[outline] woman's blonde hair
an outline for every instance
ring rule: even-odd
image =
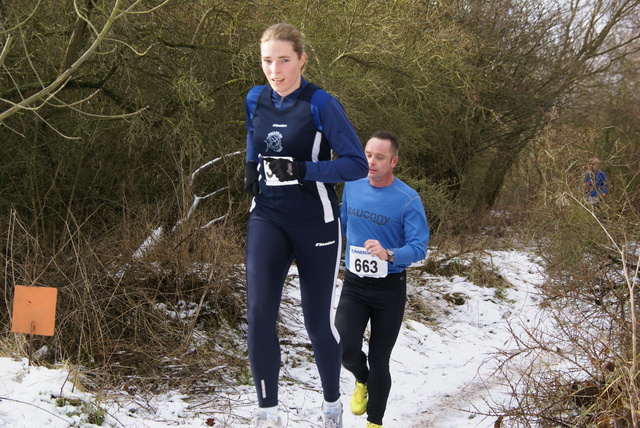
[[[299,58],[301,58],[303,54],[306,54],[304,41],[301,33],[292,25],[284,23],[277,23],[279,24],[274,24],[268,27],[263,33],[260,41],[263,43],[272,40],[288,41],[292,43],[294,52],[296,52]],[[306,61],[302,69],[304,70],[306,63]]]

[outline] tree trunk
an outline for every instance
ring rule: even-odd
[[[506,177],[517,159],[520,152],[526,147],[526,143],[521,143],[514,147],[498,151],[491,161],[484,175],[483,185],[475,197],[475,202],[473,205],[473,211],[477,213],[487,212],[493,208],[500,195]]]
[[[86,13],[86,16],[78,15],[72,36],[68,46],[62,66],[62,70],[68,69],[79,57],[80,48],[87,25],[87,20],[93,7],[92,0],[85,0],[85,4],[80,13]]]

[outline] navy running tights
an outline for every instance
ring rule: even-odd
[[[305,326],[311,342],[317,367],[321,380],[325,401],[332,402],[340,398],[339,388],[341,360],[339,337],[335,324],[335,313],[332,309],[337,275],[342,249],[340,220],[313,226],[296,226],[280,225],[252,213],[248,223],[246,250],[246,269],[248,324],[248,347],[251,369],[260,407],[278,406],[278,382],[281,359],[280,347],[276,326],[284,282],[291,263],[295,259],[299,274],[302,308]]]

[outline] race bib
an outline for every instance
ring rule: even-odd
[[[349,271],[361,277],[365,277],[382,278],[387,276],[388,272],[388,262],[370,254],[364,247],[350,246],[349,251]]]
[[[298,180],[284,181],[280,181],[276,175],[271,170],[267,161],[263,161],[264,166],[266,181],[266,186],[281,186],[294,185],[299,184]],[[277,159],[282,159],[293,160],[293,157],[287,157],[269,156],[270,158]]]

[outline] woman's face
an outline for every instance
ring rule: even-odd
[[[280,96],[285,97],[300,87],[301,81],[301,71],[307,59],[306,54],[302,54],[300,58],[294,50],[292,42],[281,40],[269,40],[261,44],[261,58],[263,71],[273,90],[277,92]]]

